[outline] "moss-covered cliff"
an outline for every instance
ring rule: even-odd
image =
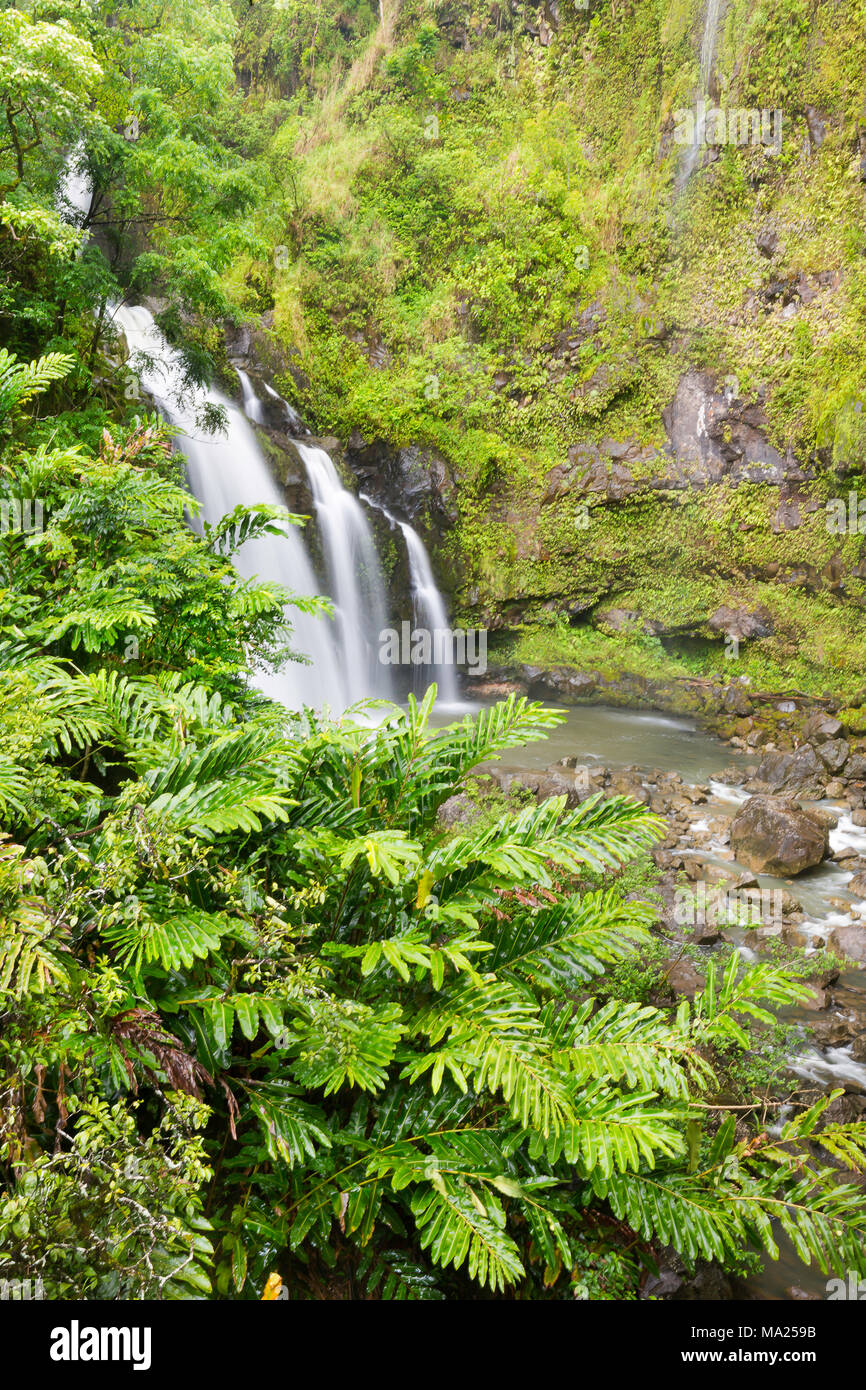
[[[526,659],[685,673],[747,674],[765,686],[831,690],[859,702],[866,642],[862,611],[866,562],[855,507],[866,455],[866,6],[862,0],[735,0],[707,11],[701,0],[522,5],[383,1],[382,14],[323,2],[320,22],[261,0],[243,17],[237,67],[247,92],[242,139],[255,141],[282,192],[256,220],[254,251],[234,261],[223,287],[238,311],[261,326],[284,365],[280,383],[315,428],[350,442],[349,461],[417,446],[433,468],[431,491],[454,521],[432,532],[440,574],[460,618],[491,626],[507,651]],[[700,97],[719,108],[699,149],[682,145],[683,130]],[[711,43],[708,90],[698,68]]]

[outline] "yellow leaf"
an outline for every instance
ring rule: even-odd
[[[279,1300],[282,1289],[282,1282],[281,1275],[276,1272],[271,1272],[267,1279],[261,1301],[274,1301]]]
[[[433,883],[433,876],[431,872],[425,870],[419,879],[415,905],[418,910],[423,909],[430,895],[430,891]]]

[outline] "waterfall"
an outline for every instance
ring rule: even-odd
[[[379,635],[386,626],[387,610],[384,579],[370,530],[362,508],[354,495],[343,486],[332,460],[325,450],[295,440],[295,446],[305,466],[313,494],[328,572],[330,591],[335,603],[343,672],[352,702],[368,697],[391,698],[393,693],[388,667],[380,661]]]
[[[267,382],[263,382],[265,389],[270,396],[281,404],[290,429],[294,435],[309,433],[299,415],[289,403],[271,386]]]
[[[92,184],[83,162],[84,158],[84,147],[80,143],[69,155],[59,180],[56,193],[55,204],[61,217],[78,227],[82,227],[90,214],[93,197]]]
[[[420,537],[410,524],[400,521],[399,525],[406,542],[415,627],[432,633],[449,631],[448,617],[442,596],[436,585],[427,551]],[[431,665],[430,678],[436,682],[440,699],[446,705],[459,704],[459,694],[454,664],[446,662],[435,663]]]
[[[186,458],[189,486],[201,504],[202,518],[213,524],[240,504],[251,506],[264,503],[284,505],[247,419],[234,402],[212,388],[198,392],[197,402],[189,403],[182,361],[157,328],[147,308],[120,306],[114,316],[126,337],[132,366],[166,418],[183,432],[177,441]],[[255,684],[265,693],[292,708],[327,705],[339,712],[350,703],[345,659],[338,655],[331,620],[302,613],[290,605],[285,614],[292,627],[291,649],[310,658],[309,666],[290,661],[281,671],[257,675]],[[277,581],[296,594],[308,596],[319,592],[299,529],[289,526],[287,536],[266,536],[246,542],[233,558],[241,575]],[[224,435],[201,434],[195,416],[195,405],[205,402],[224,409],[228,428]]]
[[[371,533],[360,503],[342,484],[333,462],[323,449],[293,440],[305,466],[315,501],[336,621],[306,614],[288,604],[285,617],[292,630],[290,646],[305,662],[289,662],[282,670],[256,674],[256,687],[290,708],[329,706],[337,714],[363,698],[393,698],[390,669],[379,660],[379,635],[388,621],[385,584]],[[201,518],[213,525],[239,505],[284,504],[250,424],[264,424],[264,410],[247,373],[237,367],[244,408],[213,388],[190,389],[181,355],[169,345],[146,308],[120,305],[113,308],[113,320],[123,330],[129,354],[128,368],[155,401],[162,415],[179,430],[178,444],[185,457],[189,487],[201,505]],[[303,598],[321,593],[300,529],[289,525],[286,536],[265,536],[245,542],[234,556],[235,566],[243,577],[271,580]],[[389,517],[406,538],[416,623],[431,630],[448,628],[444,604],[434,582],[426,550],[412,527]],[[56,195],[62,215],[82,226],[92,206],[92,187],[82,167],[82,147],[71,152]],[[445,704],[459,700],[453,665],[430,671]],[[226,433],[204,433],[196,418],[203,405],[217,407],[224,413]],[[266,382],[267,394],[281,403],[291,435],[308,433],[296,411]]]
[[[264,420],[262,407],[247,373],[236,367],[236,370],[242,389],[243,408],[249,419],[255,423],[261,424]]]
[[[448,616],[443,597],[435,582],[428,553],[421,538],[412,526],[393,515],[385,506],[363,493],[360,500],[380,511],[392,527],[400,530],[406,544],[414,627],[432,634],[450,632]],[[449,661],[434,662],[425,669],[425,686],[435,680],[440,703],[447,706],[469,708],[461,699],[454,663]]]
[[[684,189],[696,167],[700,157],[702,120],[701,113],[706,107],[714,65],[722,4],[722,0],[706,0],[706,7],[700,55],[699,85],[695,97],[698,128],[693,142],[685,146],[677,179],[677,187],[680,192]]]
[[[709,93],[710,82],[712,74],[719,23],[721,0],[707,0],[707,6],[701,52],[700,76],[701,94],[705,96]]]

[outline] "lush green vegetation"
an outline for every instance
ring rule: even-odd
[[[457,484],[459,515],[444,568],[463,616],[517,629],[524,659],[568,661],[568,645],[550,646],[550,617],[580,599],[579,638],[595,635],[594,608],[637,601],[642,614],[675,630],[694,623],[703,640],[699,653],[670,639],[671,665],[695,674],[747,674],[763,687],[862,692],[862,534],[827,534],[825,500],[857,489],[866,453],[862,158],[864,34],[861,0],[728,4],[717,53],[718,96],[726,107],[781,109],[785,141],[779,158],[730,144],[679,193],[673,111],[692,100],[703,7],[697,0],[563,6],[556,26],[547,11],[407,3],[366,49],[356,25],[352,52],[313,69],[298,56],[298,78],[270,146],[277,178],[292,203],[290,220],[262,237],[267,247],[232,262],[225,292],[288,353],[283,389],[330,433],[426,444],[443,455]],[[751,486],[685,494],[672,486],[616,506],[589,495],[589,525],[576,527],[578,466],[555,506],[544,504],[550,468],[567,464],[568,451],[611,440],[657,450],[665,441],[660,415],[689,365],[737,381],[744,400],[764,402],[769,440],[819,469],[802,487],[801,525],[791,533],[777,527],[778,488]],[[735,669],[704,621],[722,603],[769,608],[776,634],[743,646]],[[657,646],[613,639],[617,669],[634,672],[659,659]],[[664,452],[626,465],[639,483],[671,475]],[[259,53],[263,8],[241,17],[240,50]],[[779,245],[771,262],[757,251],[754,235],[770,225]],[[265,121],[274,84],[264,81],[250,93]],[[816,112],[825,134],[818,147],[809,131]],[[538,25],[549,21],[555,36],[542,45]]]
[[[744,1021],[772,1022],[765,1007],[797,1000],[802,986],[776,966],[709,968],[706,990],[676,1011],[594,997],[593,980],[646,944],[653,911],[605,875],[655,841],[657,818],[620,797],[566,812],[561,797],[444,833],[436,811],[484,758],[540,734],[556,717],[514,699],[438,734],[427,729],[431,697],[371,728],[323,724],[267,703],[243,682],[251,662],[269,660],[283,635],[281,593],[237,579],[225,555],[252,529],[278,526],[274,512],[234,517],[199,541],[185,526],[176,467],[156,424],[105,437],[100,459],[51,443],[52,422],[22,419],[26,403],[69,366],[57,358],[5,370],[6,478],[49,494],[45,532],[5,536],[3,585],[14,606],[3,631],[1,796],[11,833],[3,839],[1,964],[5,1190],[0,1205],[3,1276],[40,1277],[51,1295],[134,1297],[257,1296],[277,1272],[293,1297],[458,1297],[467,1279],[493,1292],[543,1298],[584,1283],[605,1251],[620,1274],[609,1288],[634,1292],[638,1269],[616,1254],[618,1222],[630,1224],[649,1258],[653,1240],[670,1241],[687,1256],[733,1260],[755,1242],[773,1249],[772,1218],[826,1268],[860,1268],[865,1220],[859,1193],[813,1152],[809,1139],[826,1101],[788,1123],[780,1139],[744,1137],[712,1107],[717,1082],[707,1049],[750,1046]],[[821,1150],[856,1167],[865,1162],[863,1124],[823,1128]],[[125,633],[141,637],[131,658]]]
[[[518,37],[514,84],[509,33],[459,52],[412,11],[258,4],[238,20],[220,0],[109,0],[97,10],[64,0],[0,11],[5,131],[0,142],[0,500],[12,518],[44,508],[44,526],[4,526],[0,542],[0,1167],[0,1278],[42,1278],[49,1297],[260,1297],[284,1284],[291,1298],[631,1297],[659,1245],[733,1265],[751,1248],[774,1252],[778,1227],[823,1269],[866,1272],[862,1192],[839,1171],[866,1167],[866,1123],[822,1124],[829,1098],[790,1119],[777,1137],[750,1130],[725,1110],[718,1057],[750,1051],[752,1032],[804,991],[790,970],[729,959],[691,1004],[639,1003],[633,980],[604,978],[651,949],[646,857],[660,822],[627,799],[487,808],[481,820],[446,831],[437,812],[487,758],[545,733],[556,716],[514,698],[445,731],[429,728],[431,696],[370,726],[285,710],[256,693],[251,676],[292,656],[282,589],[238,577],[230,558],[244,538],[293,524],[277,507],[238,511],[196,536],[183,516],[194,508],[165,427],[135,397],[110,320],[120,295],[156,294],[161,326],[184,349],[191,382],[225,366],[221,319],[272,313],[275,339],[297,345],[309,387],[281,379],[328,426],[426,440],[446,450],[466,490],[456,545],[477,534],[480,501],[504,479],[531,489],[573,430],[601,413],[549,388],[533,351],[562,326],[577,296],[601,291],[628,250],[641,285],[663,222],[656,208],[643,246],[627,215],[652,190],[652,160],[630,164],[618,122],[650,114],[592,103],[595,86],[636,99],[659,55],[658,18],[683,65],[691,62],[685,10],[657,5],[568,19],[569,42],[546,56]],[[646,344],[603,406],[648,422],[664,376]],[[96,192],[86,238],[56,204],[67,160],[86,167]],[[556,84],[570,84],[588,46],[597,59],[580,108],[593,144],[588,154]],[[584,365],[593,368],[634,330],[624,307]],[[509,398],[491,398],[486,379],[501,366],[517,373]],[[391,363],[377,374],[352,334],[385,345]],[[451,100],[438,130],[423,123]]]

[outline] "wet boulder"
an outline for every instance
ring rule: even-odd
[[[761,605],[752,612],[742,608],[735,609],[728,606],[723,606],[716,610],[708,619],[708,628],[715,633],[747,639],[772,635],[774,628],[773,621],[768,609]]]
[[[572,809],[594,794],[594,789],[589,786],[587,778],[576,772],[572,772],[559,768],[554,768],[540,775],[535,789],[537,800],[541,802],[554,797],[565,796],[568,808]]]
[[[773,792],[789,792],[808,797],[821,797],[827,778],[827,769],[813,747],[807,743],[792,753],[773,750],[765,753],[758,766],[754,777],[747,785],[750,790]]]
[[[819,712],[809,717],[803,727],[803,740],[811,743],[818,744],[837,739],[842,733],[843,727],[839,720]]]
[[[531,699],[549,699],[566,704],[571,704],[590,695],[595,691],[598,681],[597,675],[560,667],[547,669],[529,666],[524,671]]]
[[[866,780],[866,758],[860,754],[855,754],[850,757],[846,766],[846,777],[850,779],[859,781]]]
[[[802,810],[795,800],[781,797],[753,796],[740,809],[731,824],[731,847],[737,860],[755,873],[767,873],[784,877],[794,876],[819,863],[827,855],[829,847],[829,828],[813,813]]]
[[[832,773],[837,773],[841,771],[848,759],[850,751],[849,745],[843,738],[829,740],[819,745],[817,751],[821,760]]]
[[[835,927],[830,938],[830,943],[836,951],[861,965],[866,965],[866,927],[860,927],[857,923],[849,922],[845,927]]]

